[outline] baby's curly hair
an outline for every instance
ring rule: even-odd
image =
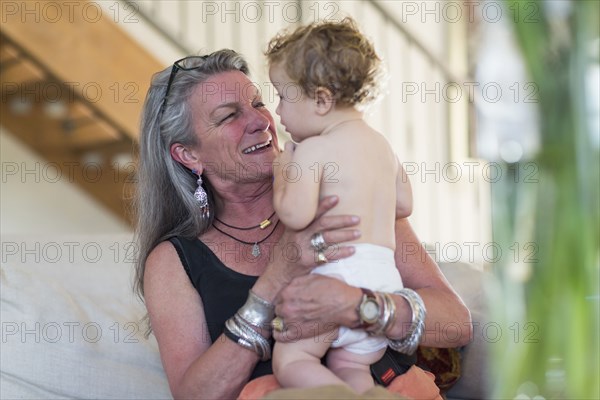
[[[323,21],[300,27],[291,32],[284,31],[271,40],[265,53],[270,66],[281,63],[288,76],[299,85],[306,94],[313,99],[318,87],[325,87],[331,91],[336,103],[350,106],[367,104],[378,97],[378,85],[381,73],[381,60],[376,53],[373,45],[359,30],[354,20],[350,18],[344,18],[341,22]]]

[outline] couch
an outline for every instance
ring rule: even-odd
[[[132,262],[136,254],[136,246],[127,235],[79,236],[58,237],[10,236],[2,238],[0,279],[2,339],[0,345],[0,399],[94,398],[99,399],[167,399],[171,397],[154,336],[144,339],[144,307],[132,292]],[[481,399],[486,397],[485,341],[477,333],[473,342],[461,350],[462,377],[447,394],[448,398]],[[449,264],[441,263],[443,272],[470,308],[474,320],[482,324],[485,318],[483,295],[483,273],[471,265],[458,263]]]

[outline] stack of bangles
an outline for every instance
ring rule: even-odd
[[[413,354],[416,350],[420,342],[424,329],[424,325],[426,314],[426,309],[422,299],[413,289],[404,288],[393,293],[403,297],[408,303],[412,312],[412,318],[409,330],[405,337],[397,340],[389,339],[389,346],[395,351],[406,354]],[[369,334],[377,336],[385,335],[392,325],[395,319],[396,307],[393,299],[389,293],[375,292],[376,296],[382,299],[383,306],[381,309],[380,315],[377,322],[366,330]]]
[[[261,361],[266,361],[271,358],[272,350],[272,343],[259,333],[256,329],[265,329],[270,331],[271,327],[271,322],[275,316],[274,305],[256,295],[251,289],[248,298],[245,304],[238,311],[234,316],[226,321],[224,331],[225,336],[242,347],[253,351],[260,357]]]
[[[250,290],[248,298],[246,302],[233,317],[225,322],[224,334],[235,343],[256,353],[263,362],[271,359],[272,349],[272,342],[261,335],[256,329],[272,330],[271,321],[275,318],[274,305],[263,299]],[[393,350],[406,354],[411,354],[415,352],[421,339],[424,329],[424,323],[426,315],[426,308],[420,296],[414,290],[404,288],[393,293],[403,297],[408,303],[412,312],[412,318],[409,330],[405,337],[397,340],[389,339],[389,345]],[[376,292],[377,299],[382,299],[381,311],[377,322],[366,329],[369,334],[378,336],[385,335],[395,321],[396,307],[393,299],[389,293]]]

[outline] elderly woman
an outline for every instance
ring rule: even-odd
[[[358,217],[322,215],[336,206],[337,198],[331,197],[321,200],[316,219],[302,231],[294,231],[281,224],[273,211],[272,164],[279,151],[274,121],[261,99],[261,93],[248,77],[248,66],[240,55],[230,50],[221,50],[209,55],[187,57],[155,75],[144,105],[140,141],[138,195],[138,236],[140,252],[137,268],[137,289],[145,299],[151,327],[158,342],[163,364],[174,398],[235,398],[250,379],[271,373],[270,358],[273,335],[276,340],[291,340],[315,336],[336,326],[357,327],[375,310],[376,323],[386,326],[380,331],[401,349],[413,351],[418,343],[435,347],[455,347],[471,341],[470,314],[420,244],[406,219],[396,221],[396,262],[406,287],[414,290],[412,296],[394,294],[369,298],[358,288],[349,286],[339,280],[309,273],[319,259],[335,260],[353,255],[353,248],[342,243],[359,238]]]

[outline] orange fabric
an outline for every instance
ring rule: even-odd
[[[280,389],[281,387],[275,377],[271,374],[272,375],[265,375],[252,380],[245,385],[238,397],[238,400],[249,400],[260,399],[273,390]]]
[[[433,374],[413,365],[406,373],[397,377],[387,388],[390,392],[398,394],[411,399],[422,400],[442,400],[439,389],[434,383],[435,377]],[[272,391],[281,388],[274,375],[266,375],[248,382],[238,397],[238,400],[251,400],[260,399]]]
[[[440,394],[439,388],[435,384],[435,378],[434,374],[424,370],[414,364],[407,372],[395,378],[387,388],[389,391],[400,394],[411,399],[443,400]]]

